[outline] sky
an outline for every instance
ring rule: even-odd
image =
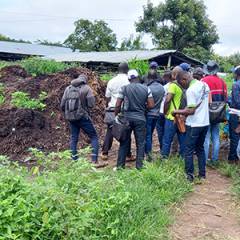
[[[119,41],[130,36],[130,34],[135,34],[135,22],[143,13],[143,5],[146,5],[147,0],[57,0],[0,0],[0,33],[16,39],[21,39],[33,41],[38,39],[42,40],[57,41],[64,41],[74,30],[74,21],[81,18],[92,20],[99,19],[105,20],[117,35]],[[238,16],[239,0],[204,0],[209,17],[217,27],[220,38],[219,44],[214,45],[215,52],[221,55],[229,55],[235,52],[240,52],[240,30],[236,23],[238,23]],[[150,36],[145,36],[144,40],[149,48],[152,47]],[[151,0],[156,5],[162,0]]]

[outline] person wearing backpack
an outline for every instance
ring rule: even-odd
[[[217,75],[219,68],[218,64],[214,61],[210,61],[204,66],[203,70],[206,75],[202,80],[205,83],[209,86],[212,103],[210,104],[218,103],[216,102],[221,103],[226,106],[227,98],[227,86],[223,79],[219,78]],[[208,161],[209,166],[214,166],[218,164],[218,160],[220,147],[220,133],[219,135],[220,125],[221,119],[216,119],[215,121],[211,121],[211,112],[210,113],[210,124],[208,132],[206,138],[204,146],[205,150],[206,158],[208,160],[209,156],[209,152],[210,138],[211,138],[213,147],[211,160]],[[225,114],[225,107],[223,110],[223,114]],[[211,111],[211,105],[210,106],[209,110]]]
[[[89,114],[89,110],[95,106],[95,98],[92,90],[87,83],[88,80],[86,76],[82,74],[77,78],[71,81],[71,85],[66,88],[63,96],[61,102],[61,108],[65,115],[66,120],[68,120],[70,125],[71,135],[70,148],[73,160],[78,160],[77,144],[78,144],[80,129],[91,139],[92,155],[92,163],[97,164],[98,162],[98,153],[99,145],[97,133],[90,118]]]
[[[184,80],[189,86],[186,92],[187,102],[187,107],[182,110],[177,110],[173,112],[173,115],[180,114],[186,116],[186,142],[184,158],[185,162],[185,171],[187,175],[187,178],[191,183],[194,179],[194,164],[193,157],[195,152],[198,159],[198,169],[199,167],[198,177],[200,180],[206,178],[206,158],[204,148],[204,144],[206,135],[208,130],[209,122],[209,94],[210,90],[207,84],[196,79],[190,80],[188,73],[183,73],[180,74],[179,78]]]
[[[180,147],[180,151],[179,152],[180,156],[184,157],[185,141],[185,133],[179,131],[178,127],[174,120],[175,120],[175,118],[172,114],[172,112],[176,110],[183,109],[186,107],[186,97],[185,92],[186,84],[182,80],[178,78],[178,76],[183,70],[178,66],[173,69],[172,73],[172,77],[174,81],[169,84],[166,97],[164,103],[165,124],[164,131],[163,142],[162,147],[161,154],[163,158],[167,158],[168,157],[170,153],[171,147],[175,134],[177,134]]]

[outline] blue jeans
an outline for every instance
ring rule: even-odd
[[[230,161],[234,161],[238,160],[238,156],[237,151],[239,140],[239,134],[235,132],[235,130],[238,126],[238,116],[233,114],[230,114],[229,123],[229,129],[230,147],[228,159]]]
[[[134,134],[134,135],[136,143],[136,152],[137,150],[136,157],[136,167],[137,169],[141,169],[143,165],[144,155],[145,142],[146,134],[146,122],[141,120],[129,120],[130,128],[127,133],[127,138],[125,141],[121,141],[118,153],[117,166],[119,168],[123,168],[125,167],[126,157],[129,150],[129,146],[131,139],[131,134],[133,130]]]
[[[179,153],[181,157],[184,157],[185,145],[185,133],[180,133],[176,125],[173,120],[171,120],[165,119],[165,123],[163,140],[163,144],[161,153],[164,158],[169,156],[173,139],[175,135],[176,134],[177,134],[180,147],[180,149]]]
[[[159,119],[159,117],[157,116],[147,116],[146,127],[146,139],[145,152],[146,154],[150,154],[152,151],[152,136],[157,123]]]
[[[77,160],[78,159],[77,146],[79,138],[80,130],[81,128],[85,134],[89,137],[91,141],[92,153],[92,160],[93,162],[97,162],[98,158],[98,151],[99,147],[98,138],[96,131],[90,119],[89,119],[84,118],[79,120],[70,122],[71,135],[70,148],[72,154],[72,158],[73,160]]]
[[[220,148],[220,142],[219,127],[219,123],[217,124],[210,124],[210,126],[209,126],[205,141],[204,146],[206,158],[208,160],[209,155],[209,151],[210,139],[211,137],[212,145],[212,156],[211,160],[214,161],[218,161],[219,152]]]
[[[165,117],[163,114],[160,114],[159,120],[157,122],[156,126],[158,137],[160,148],[161,149],[162,149],[163,139],[164,133]]]
[[[186,173],[189,177],[193,179],[194,177],[194,163],[193,158],[194,152],[196,152],[198,160],[199,173],[199,177],[206,177],[206,158],[204,148],[204,144],[206,136],[208,130],[208,126],[204,127],[191,127],[187,126],[186,138],[185,155],[184,160],[185,158],[185,169]]]

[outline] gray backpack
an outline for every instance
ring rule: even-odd
[[[80,119],[86,116],[86,111],[82,106],[80,92],[80,87],[75,87],[71,85],[70,87],[69,85],[67,97],[65,104],[65,116],[66,120],[71,121],[75,121]]]

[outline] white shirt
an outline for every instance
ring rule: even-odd
[[[164,105],[165,101],[168,91],[169,85],[170,87],[170,82],[163,86],[164,88],[165,93],[161,103],[160,109],[160,113],[163,114],[164,114]]]
[[[194,114],[187,117],[186,121],[186,125],[192,127],[201,127],[208,126],[209,124],[209,94],[210,90],[207,84],[203,82],[197,80],[193,80],[190,85],[186,92],[187,102],[187,108],[196,107],[200,104],[200,105],[196,110]]]
[[[109,101],[108,107],[115,107],[119,92],[122,87],[129,84],[129,80],[128,79],[127,74],[123,74],[121,73],[117,75],[117,76],[113,78],[108,82],[105,96],[108,98],[111,98],[110,103]]]

